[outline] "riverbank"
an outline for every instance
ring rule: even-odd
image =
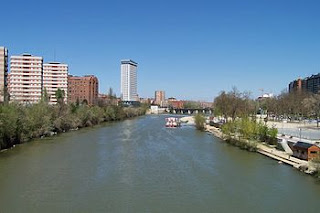
[[[146,109],[145,107],[133,108],[129,108],[118,106],[90,106],[83,104],[82,105],[73,103],[68,105],[64,104],[54,105],[49,105],[46,101],[28,106],[14,103],[0,105],[0,151],[13,147],[18,144],[24,143],[33,139],[53,136],[57,134],[79,129],[81,128],[93,126],[106,122],[122,120],[142,115],[145,115]]]
[[[315,171],[315,169],[310,162],[293,157],[289,155],[285,152],[278,150],[275,148],[262,143],[257,143],[257,148],[256,152],[257,152],[265,156],[273,159],[278,161],[280,163],[284,163],[293,167],[307,174],[313,174]],[[209,125],[206,125],[206,131],[211,133],[215,136],[223,140],[225,140],[223,134],[220,129]]]

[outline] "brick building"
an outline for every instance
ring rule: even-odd
[[[78,99],[80,103],[81,103],[85,101],[90,105],[91,105],[95,104],[98,98],[98,78],[92,75],[87,75],[82,77],[69,75],[68,78],[68,103],[72,103],[77,101]]]
[[[169,98],[168,100],[168,104],[170,108],[177,109],[183,109],[184,107],[184,102],[179,100],[177,100],[174,98]]]
[[[318,157],[320,152],[320,148],[316,145],[302,142],[296,142],[298,143],[294,144],[292,148],[293,152],[293,156],[304,160],[308,160],[308,161],[313,159],[314,158]]]

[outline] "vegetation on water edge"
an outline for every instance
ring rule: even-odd
[[[315,171],[314,175],[319,178],[320,178],[320,153],[318,153],[318,156],[311,161],[313,168],[314,166]]]
[[[206,118],[200,113],[199,113],[195,115],[194,118],[196,129],[203,131],[205,128],[205,124]]]
[[[222,131],[227,141],[242,148],[246,149],[250,151],[256,151],[256,142],[258,141],[262,142],[266,142],[273,145],[277,145],[277,135],[278,131],[275,127],[270,128],[265,124],[261,122],[257,122],[247,117],[242,118],[234,120],[235,121],[230,121],[226,123],[222,126]]]
[[[257,142],[255,141],[244,140],[240,139],[228,138],[224,140],[226,141],[226,142],[232,145],[236,146],[240,148],[248,151],[253,152],[257,151]]]
[[[89,106],[85,104],[74,103],[66,105],[63,101],[59,100],[57,105],[49,105],[46,101],[42,100],[41,102],[31,105],[23,105],[15,103],[7,103],[0,106],[0,150],[11,147],[16,144],[22,143],[31,139],[51,135],[55,133],[64,132],[74,129],[96,125],[108,121],[115,121],[146,114],[146,107],[134,108],[126,108],[124,107],[111,105],[107,106]]]

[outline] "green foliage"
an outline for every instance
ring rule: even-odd
[[[41,100],[41,102],[48,103],[49,103],[50,99],[50,97],[48,93],[47,94],[47,90],[45,87],[42,93]]]
[[[107,121],[114,121],[146,114],[146,108],[125,108],[117,106],[108,106],[102,107],[96,106],[80,105],[76,103],[72,103],[67,106],[64,101],[63,91],[61,94],[57,94],[59,104],[53,106],[49,105],[43,100],[37,104],[25,106],[14,103],[0,105],[0,150],[31,139],[48,135],[51,135],[55,132],[63,132],[83,127],[92,126]]]
[[[240,148],[246,150],[253,152],[257,150],[257,142],[253,141],[243,140],[238,140],[231,138],[230,138],[225,141],[230,144],[231,144]]]
[[[227,136],[229,138],[233,135],[235,134],[236,130],[236,126],[234,122],[229,122],[225,123],[222,127],[222,130],[223,134]]]
[[[196,128],[199,130],[203,131],[205,128],[205,120],[206,120],[204,116],[200,113],[199,113],[194,116],[195,124]]]
[[[60,105],[64,104],[65,92],[66,91],[59,89],[61,88],[58,88],[55,93],[55,96],[59,105]]]
[[[320,177],[320,153],[318,153],[318,156],[312,159],[312,164],[315,170],[315,174],[319,179]]]
[[[273,128],[269,128],[268,131],[268,132],[267,136],[268,134],[268,140],[269,138],[268,142],[271,144],[276,145],[277,143],[277,136],[278,132],[277,128],[271,127]]]
[[[184,108],[187,109],[191,109],[189,108],[193,109],[197,109],[201,108],[201,106],[199,102],[191,101],[185,101],[184,104]]]
[[[239,139],[249,140],[252,141],[257,141],[255,140],[267,142],[271,144],[276,144],[277,142],[277,137],[278,131],[275,127],[270,128],[265,124],[261,122],[257,122],[247,117],[243,117],[245,118],[237,119],[238,120],[228,122],[222,126],[222,131],[224,135],[225,135],[227,139],[234,139],[236,135]]]

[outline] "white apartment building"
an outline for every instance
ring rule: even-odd
[[[43,66],[43,89],[47,90],[46,91],[49,96],[49,103],[52,104],[56,104],[57,100],[55,96],[55,93],[57,90],[59,88],[65,92],[65,96],[64,101],[67,102],[68,82],[68,65],[57,62],[52,62],[48,63],[44,63]]]
[[[4,47],[0,47],[0,102],[3,102],[4,100],[5,93],[7,89],[7,85],[8,67],[8,50]]]
[[[11,101],[15,101],[26,104],[38,103],[41,98],[42,91],[43,63],[43,58],[41,57],[33,56],[29,54],[24,54],[20,56],[11,56],[10,61],[10,66],[9,83],[8,87]]]
[[[121,97],[122,101],[138,101],[137,86],[137,63],[131,60],[122,60],[121,63]]]

